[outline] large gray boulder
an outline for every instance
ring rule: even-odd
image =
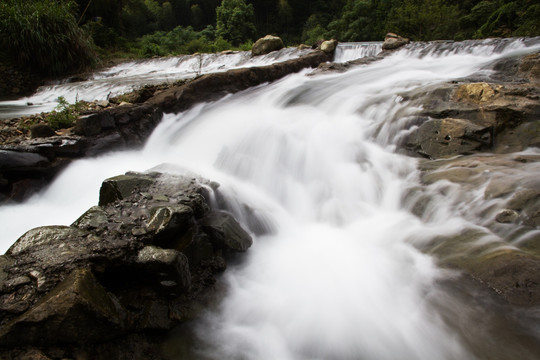
[[[259,39],[253,44],[252,49],[252,56],[257,56],[266,54],[275,51],[282,49],[284,46],[282,39],[279,37],[271,35],[267,35],[264,37]]]

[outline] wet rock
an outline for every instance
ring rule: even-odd
[[[191,283],[191,276],[189,270],[189,265],[187,257],[178,251],[173,249],[164,249],[153,246],[147,246],[139,251],[136,262],[142,265],[145,269],[150,270],[152,273],[159,274],[161,278],[165,276],[171,279],[167,285],[170,287],[176,287],[182,290],[188,289]]]
[[[431,158],[438,158],[449,157],[461,154],[469,154],[481,150],[490,146],[492,142],[491,134],[492,130],[489,126],[478,125],[466,120],[460,119],[447,118],[443,119],[432,119],[425,122],[418,128],[408,140],[408,148],[413,150],[418,153]]]
[[[215,298],[216,276],[227,267],[222,254],[227,251],[246,251],[252,240],[231,215],[210,208],[205,198],[210,182],[190,176],[166,175],[157,172],[131,173],[104,180],[104,187],[109,186],[99,206],[94,206],[82,215],[70,226],[48,226],[29,230],[0,259],[0,356],[17,359],[20,351],[30,351],[34,345],[48,351],[59,347],[65,350],[65,354],[117,354],[120,347],[158,349],[160,340],[153,337],[158,331],[164,339],[167,331],[203,312],[205,299]],[[131,342],[136,333],[140,335],[137,346]]]
[[[190,222],[194,215],[193,211],[189,206],[182,205],[173,206],[155,207],[151,209],[149,221],[146,224],[146,228],[150,231],[154,233],[158,242],[161,243],[169,244],[175,240],[182,238],[186,230],[190,228]],[[177,244],[176,246],[182,251],[183,246]]]
[[[405,38],[393,33],[387,33],[384,40],[382,47],[383,50],[393,50],[403,46],[409,43],[409,39]]]
[[[124,327],[125,314],[118,301],[99,284],[88,269],[80,269],[73,272],[60,284],[25,313],[4,326],[0,331],[0,343],[4,345],[17,346],[39,345],[46,346],[52,343],[77,344],[81,345],[108,340],[120,334]]]
[[[104,181],[100,189],[99,205],[102,206],[129,197],[133,191],[145,191],[154,181],[151,176],[139,176],[121,175]]]
[[[496,217],[496,221],[502,223],[512,223],[516,221],[519,217],[519,215],[516,211],[508,209],[504,209],[498,213]]]
[[[38,124],[33,126],[32,126],[30,130],[32,139],[33,138],[39,138],[55,136],[56,134],[54,130],[48,125],[42,124]]]
[[[276,36],[268,35],[264,37],[259,39],[253,44],[252,49],[252,56],[257,56],[262,55],[278,50],[282,49],[284,46],[282,39]]]
[[[213,239],[218,242],[218,246],[224,246],[228,249],[241,252],[245,251],[252,245],[253,241],[250,235],[244,230],[243,230],[230,214],[223,212],[213,212],[207,216],[202,220],[202,224],[204,231],[213,236]]]

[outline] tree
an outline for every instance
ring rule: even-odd
[[[389,14],[386,26],[387,31],[395,32],[415,40],[424,40],[453,39],[455,35],[458,24],[459,13],[457,5],[448,5],[445,0],[404,0],[401,6],[393,8]]]
[[[236,46],[248,40],[252,40],[256,31],[254,24],[254,10],[252,5],[247,3],[243,0],[223,0],[220,6],[216,10],[217,19],[216,30],[216,35],[230,42]]]

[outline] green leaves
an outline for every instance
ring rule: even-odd
[[[81,109],[81,105],[78,101],[74,104],[69,104],[64,97],[59,97],[57,100],[59,104],[57,106],[54,111],[53,111],[47,116],[46,120],[53,130],[56,130],[64,128],[68,128],[72,126],[78,117]]]
[[[74,3],[69,1],[42,0],[38,1],[24,0],[3,0],[0,4],[0,42],[9,55],[12,62],[46,75],[57,75],[79,69],[91,63],[95,58],[91,48],[91,42],[85,33],[78,27],[73,13]]]
[[[216,36],[231,42],[233,45],[238,46],[239,44],[248,40],[252,40],[255,35],[254,14],[253,5],[247,3],[243,0],[223,0],[220,6],[216,10],[217,19],[216,28]]]

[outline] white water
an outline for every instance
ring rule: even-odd
[[[365,42],[361,43],[339,43],[336,49],[334,57],[334,61],[340,63],[349,61],[361,58],[375,56],[379,54],[382,50],[382,42]]]
[[[416,88],[473,74],[498,57],[540,50],[539,44],[526,48],[522,41],[514,41],[501,48],[496,44],[469,45],[446,50],[406,49],[366,66],[358,67],[345,73],[308,76],[304,73],[292,75],[276,83],[243,92],[214,103],[200,105],[182,114],[165,116],[143,150],[110,154],[101,158],[78,161],[64,172],[48,191],[25,204],[0,208],[0,219],[5,249],[25,230],[44,223],[69,224],[87,208],[97,203],[99,184],[104,178],[130,170],[143,171],[164,163],[159,169],[174,172],[192,171],[221,184],[220,190],[229,201],[229,208],[243,224],[250,224],[254,213],[271,230],[257,236],[243,263],[228,269],[224,279],[229,286],[227,298],[197,326],[201,346],[192,357],[202,359],[270,359],[283,360],[332,359],[535,359],[537,355],[514,344],[520,338],[504,324],[493,329],[492,314],[482,311],[475,300],[463,299],[439,284],[458,275],[436,267],[433,259],[417,250],[420,240],[443,234],[447,235],[475,225],[473,219],[465,218],[442,201],[429,220],[420,220],[401,204],[405,190],[417,184],[416,160],[395,153],[395,143],[407,130],[408,116],[416,112],[399,94]],[[527,334],[537,344],[540,339],[539,329],[534,327]],[[250,205],[250,214],[246,213],[242,204]],[[43,221],[45,212],[51,217]]]
[[[88,80],[72,82],[66,81],[58,84],[42,86],[32,96],[10,101],[0,101],[0,118],[9,118],[51,111],[58,105],[57,98],[62,96],[70,103],[82,100],[86,101],[103,100],[138,89],[141,85],[169,83],[179,80],[193,78],[199,75],[216,72],[220,72],[242,67],[262,66],[298,57],[306,53],[306,50],[299,50],[295,48],[287,48],[263,56],[251,57],[251,52],[236,52],[228,54],[208,54],[190,55],[126,62],[96,73]]]

